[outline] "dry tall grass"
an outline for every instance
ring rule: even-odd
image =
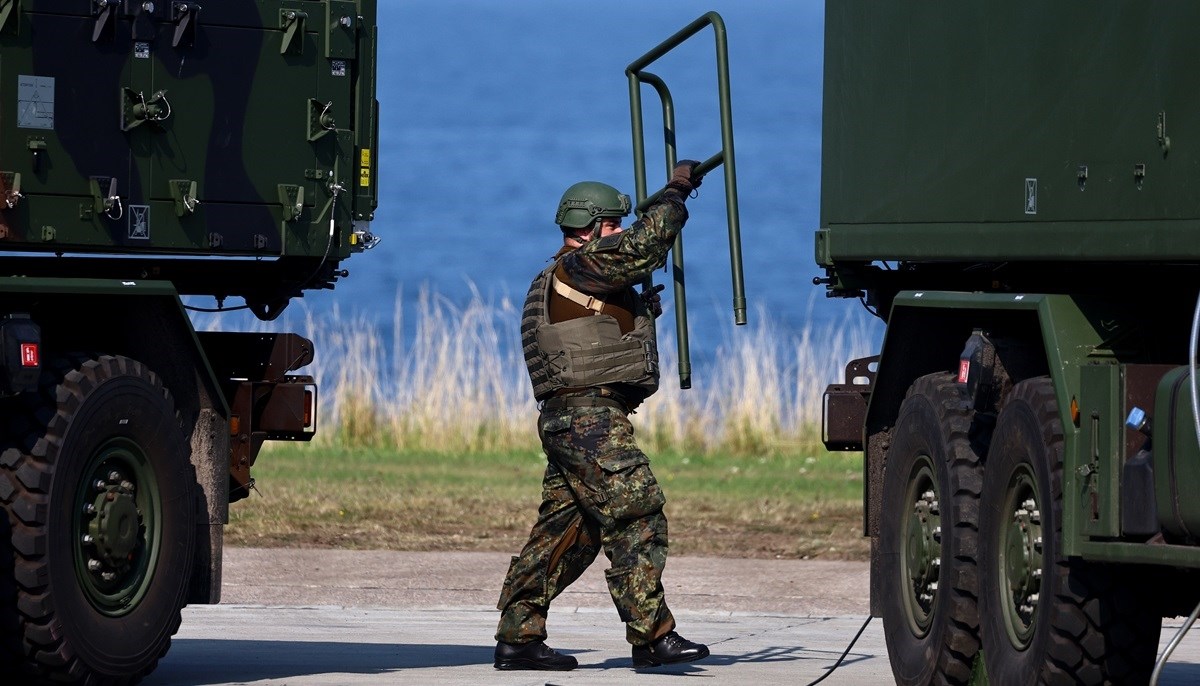
[[[438,295],[425,290],[419,295],[414,334],[407,343],[401,307],[396,305],[391,332],[392,350],[384,350],[387,338],[377,325],[362,317],[344,315],[338,308],[325,315],[301,308],[304,320],[290,325],[315,343],[317,360],[304,371],[316,377],[322,398],[317,442],[353,446],[453,452],[488,450],[538,450],[534,423],[537,412],[517,342],[519,313],[511,301],[489,302],[478,294],[461,307]],[[644,447],[651,451],[716,452],[757,455],[817,449],[824,386],[838,381],[847,360],[871,353],[872,337],[867,325],[848,316],[843,325],[783,334],[761,310],[747,327],[730,327],[710,363],[695,366],[695,388],[680,391],[675,373],[677,358],[673,336],[660,333],[663,378],[660,390],[632,417]],[[215,328],[216,319],[197,323]]]

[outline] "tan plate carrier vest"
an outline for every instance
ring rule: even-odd
[[[622,336],[617,319],[601,312],[604,303],[558,280],[553,274],[558,265],[557,261],[540,273],[531,284],[523,310],[521,329],[523,352],[536,399],[541,402],[563,388],[578,388],[617,383],[627,384],[641,388],[647,397],[657,390],[659,379],[658,354],[653,321],[640,297],[635,297],[634,329]],[[594,311],[594,315],[551,324],[547,312],[551,288],[558,293]]]

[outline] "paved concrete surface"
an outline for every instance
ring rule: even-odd
[[[171,651],[144,685],[286,684],[300,686],[352,686],[372,684],[647,684],[678,684],[681,677],[700,677],[713,684],[806,684],[826,673],[861,626],[867,615],[867,568],[865,563],[695,558],[671,558],[663,580],[682,635],[711,645],[712,657],[694,665],[632,671],[623,629],[609,599],[599,562],[553,604],[549,621],[550,645],[579,658],[580,668],[571,672],[498,672],[492,668],[493,633],[498,614],[493,608],[509,556],[483,553],[416,553],[365,551],[231,549],[227,552],[222,605],[188,607]],[[891,681],[880,619],[872,621],[840,668],[822,684],[885,684]],[[1200,633],[1184,640],[1159,682],[1165,686],[1200,683]],[[1165,645],[1181,622],[1167,619],[1161,641]]]

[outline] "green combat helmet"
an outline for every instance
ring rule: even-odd
[[[631,203],[629,196],[621,193],[615,188],[603,183],[591,181],[575,183],[564,192],[557,211],[555,222],[564,229],[578,229],[587,228],[597,217],[624,217],[630,215]]]

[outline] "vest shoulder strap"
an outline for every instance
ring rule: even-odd
[[[576,289],[560,280],[552,273],[550,276],[554,292],[559,295],[585,308],[594,311],[597,315],[604,311],[605,303],[601,300]]]

